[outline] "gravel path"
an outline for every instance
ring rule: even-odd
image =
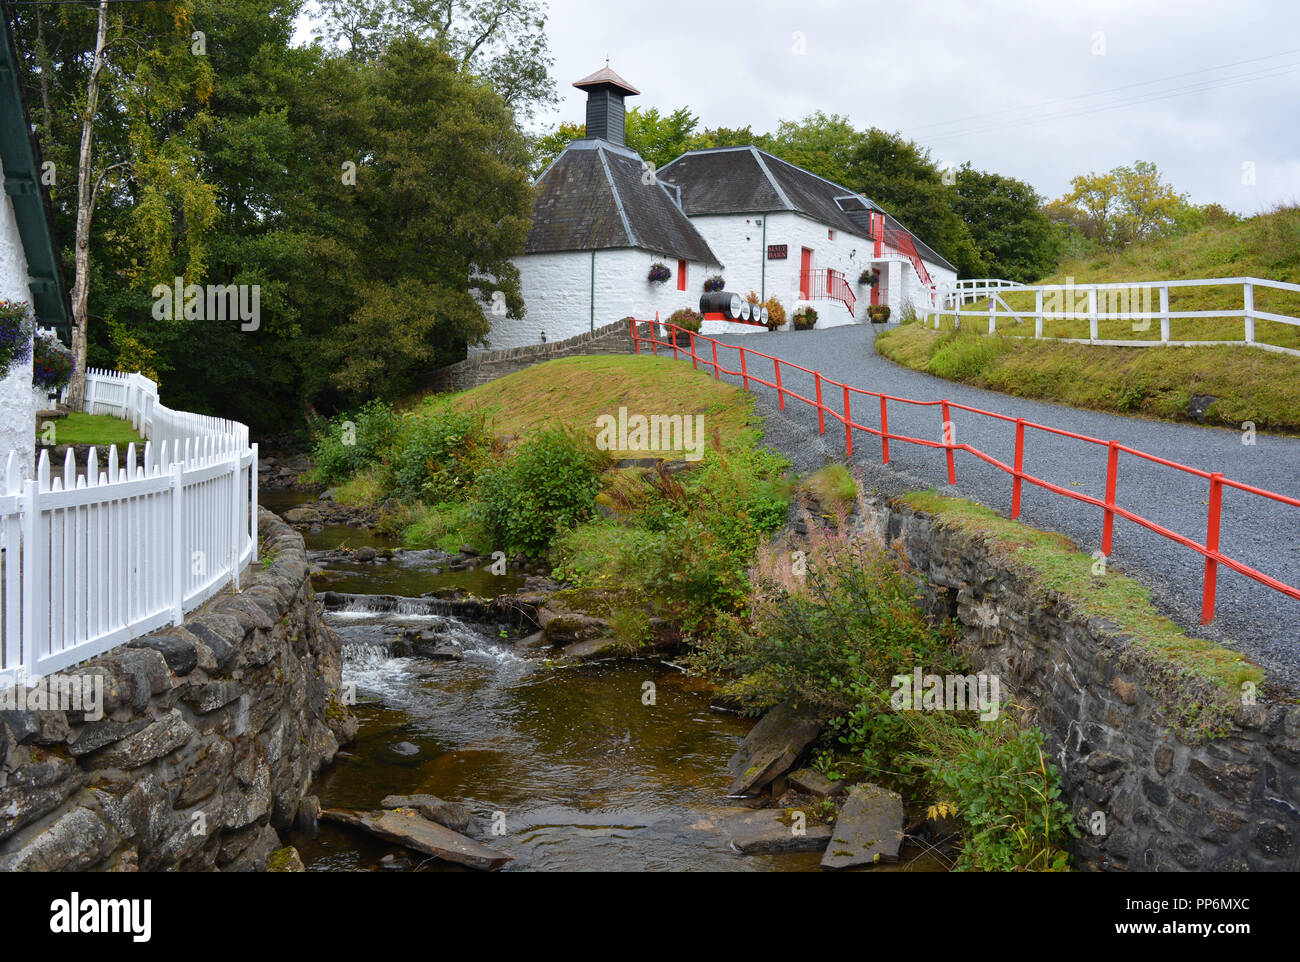
[[[807,332],[769,332],[721,338],[790,361],[852,386],[917,400],[948,400],[1103,439],[1116,439],[1136,449],[1292,497],[1300,497],[1300,439],[1259,435],[1254,445],[1243,444],[1241,432],[1125,417],[1026,400],[949,382],[895,365],[874,352],[874,328],[862,325]],[[1272,680],[1300,690],[1300,603],[1220,566],[1216,618],[1210,626],[1199,625],[1204,559],[1198,554],[1124,519],[1116,518],[1111,566],[1138,579],[1151,590],[1157,606],[1190,633],[1242,650],[1265,668]],[[1009,515],[1012,477],[964,452],[957,452],[957,485],[948,488],[944,451],[895,441],[890,444],[891,464],[881,465],[879,440],[855,431],[853,463],[883,495],[929,487],[965,497]],[[1300,585],[1300,509],[1224,488],[1220,548],[1227,554],[1290,585]],[[1170,529],[1204,543],[1208,511],[1208,481],[1127,455],[1120,455],[1116,502]],[[758,412],[765,418],[766,442],[790,458],[801,472],[845,458],[844,430],[838,421],[827,418],[825,435],[819,435],[815,408],[789,398],[782,413],[771,388],[755,386]],[[1107,454],[1105,448],[1028,429],[1024,471],[1097,498],[1104,498]],[[1022,521],[1069,535],[1087,554],[1100,549],[1102,511],[1026,483],[1022,494]],[[1014,425],[956,410],[953,414],[956,442],[970,444],[1008,464],[1013,463]],[[940,408],[895,404],[889,405],[889,431],[941,441]],[[812,376],[782,367],[782,386],[809,397],[816,395]],[[875,399],[856,396],[853,414],[857,423],[879,427],[879,406]],[[749,357],[748,372],[773,381],[772,362]],[[722,365],[738,369],[737,353],[719,349]],[[824,401],[839,408],[843,397],[827,390]]]

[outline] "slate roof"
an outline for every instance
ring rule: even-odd
[[[886,228],[906,230],[898,221],[873,202],[854,191],[751,146],[702,149],[686,153],[659,170],[660,177],[669,184],[680,188],[682,208],[688,216],[795,211],[826,225],[863,237],[868,236],[868,212],[884,212]],[[956,271],[955,267],[913,235],[913,242],[924,259]]]
[[[535,183],[532,223],[525,247],[526,254],[616,248],[634,248],[718,266],[723,266],[678,204],[677,194],[656,179],[643,183],[643,161],[637,153],[602,140],[589,139],[572,142]]]

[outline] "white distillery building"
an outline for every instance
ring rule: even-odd
[[[936,292],[955,287],[957,269],[868,198],[751,146],[690,151],[657,171],[624,144],[625,98],[640,93],[607,66],[573,85],[588,92],[585,139],[574,141],[536,181],[532,224],[523,255],[516,257],[527,314],[521,319],[491,315],[490,349],[517,347],[574,336],[629,316],[664,319],[681,307],[698,310],[705,280],[721,274],[727,291],[778,298],[789,314],[804,304],[818,310],[818,328],[865,322],[870,304],[888,304],[895,320],[907,305],[930,307]],[[745,333],[761,328],[724,322],[706,322],[704,332]],[[666,266],[670,277],[661,283],[648,279],[653,265]],[[865,272],[876,280],[870,285],[860,281]]]
[[[52,219],[40,174],[42,167],[38,145],[34,139],[20,83],[19,61],[5,17],[0,15],[0,169],[3,179],[3,192],[0,196],[0,299],[29,304],[41,325],[53,327],[66,339],[69,311],[50,226]],[[33,367],[29,350],[25,362],[14,365],[6,374],[0,371],[0,459],[11,449],[19,452],[25,476],[31,476],[34,460],[36,399],[32,384]]]

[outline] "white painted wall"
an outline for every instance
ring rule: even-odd
[[[11,449],[19,452],[25,476],[31,476],[35,443],[35,409],[32,385],[32,362],[29,354],[25,363],[19,364],[0,382],[0,467]],[[28,283],[28,267],[11,200],[7,193],[0,193],[0,298],[28,302],[32,299]]]
[[[726,265],[727,289],[742,295],[754,291],[764,298],[777,297],[790,315],[796,307],[806,303],[818,311],[818,327],[841,326],[865,320],[863,293],[867,290],[856,285],[857,278],[868,262],[872,246],[866,239],[836,229],[834,240],[828,237],[828,227],[793,211],[764,214],[697,216],[691,218],[693,224]],[[858,298],[856,319],[839,302],[822,300],[802,301],[799,295],[801,264],[801,251],[805,246],[813,251],[812,270],[833,269],[845,274]],[[766,248],[775,245],[786,245],[788,258],[782,260],[766,260]]]
[[[608,249],[595,251],[594,322],[592,308],[592,255],[590,251],[522,255],[513,259],[519,270],[526,311],[522,320],[488,315],[492,328],[488,347],[471,348],[470,353],[539,344],[543,330],[547,342],[565,339],[631,316],[649,321],[658,313],[663,320],[682,306],[697,310],[705,277],[724,272],[719,266],[687,262],[687,290],[678,291],[678,258],[632,249]],[[652,263],[663,262],[672,273],[671,279],[660,285],[646,280]]]
[[[744,296],[751,291],[779,299],[789,313],[804,303],[818,311],[818,329],[866,322],[871,289],[857,283],[860,273],[873,263],[874,242],[836,229],[834,239],[828,238],[828,227],[796,212],[699,216],[690,219],[725,267],[690,262],[687,269],[687,291],[677,291],[678,259],[632,249],[599,250],[595,254],[595,328],[629,316],[665,319],[682,306],[697,310],[705,278],[718,272],[726,278],[726,289]],[[541,343],[541,331],[552,342],[591,330],[592,256],[590,251],[522,255],[513,260],[519,269],[527,314],[521,320],[488,315],[492,325],[489,347],[470,348],[472,353]],[[853,317],[840,302],[822,299],[800,300],[801,248],[813,250],[812,270],[833,269],[845,274],[857,299]],[[897,275],[882,303],[891,303],[891,319],[897,320],[905,297],[918,307],[928,306],[928,297],[909,260],[876,261],[884,277],[891,268]],[[705,322],[701,332],[709,335],[759,333],[763,328],[720,322]],[[653,262],[662,261],[674,274],[665,284],[652,284],[645,279]],[[956,281],[955,273],[927,262],[927,269],[939,286]],[[789,255],[783,260],[765,260],[766,246],[785,244]]]

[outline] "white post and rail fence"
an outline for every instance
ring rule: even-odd
[[[1257,302],[1259,295],[1288,303],[1288,309],[1300,315],[1290,295],[1300,294],[1300,284],[1246,277],[1089,284],[1025,285],[998,279],[964,280],[942,294],[937,307],[918,313],[922,322],[939,330],[949,319],[954,327],[963,327],[963,318],[977,321],[970,327],[977,330],[987,321],[987,333],[1027,337],[1031,322],[1033,339],[1111,346],[1143,347],[1237,345],[1300,356],[1300,346],[1278,345],[1259,335],[1259,321],[1300,327],[1300,316],[1262,309]],[[1176,337],[1181,322],[1202,320],[1241,321],[1241,337],[1192,339]],[[1199,302],[1221,302],[1229,306],[1184,310],[1171,309],[1171,302],[1181,296]],[[986,300],[988,305],[968,310],[965,305]],[[1300,345],[1300,337],[1287,335],[1284,339]],[[1086,321],[1087,337],[1069,335],[1082,332]]]
[[[60,671],[161,627],[181,623],[186,614],[229,585],[238,588],[241,570],[257,559],[257,445],[250,445],[248,427],[236,422],[169,409],[160,403],[156,384],[142,375],[89,371],[84,411],[128,419],[146,440],[142,460],[131,443],[122,463],[115,445],[102,454],[92,447],[81,466],[69,450],[60,473],[52,471],[46,450],[40,453],[34,479],[27,479],[17,453],[11,451],[0,484],[0,600],[0,688]]]

